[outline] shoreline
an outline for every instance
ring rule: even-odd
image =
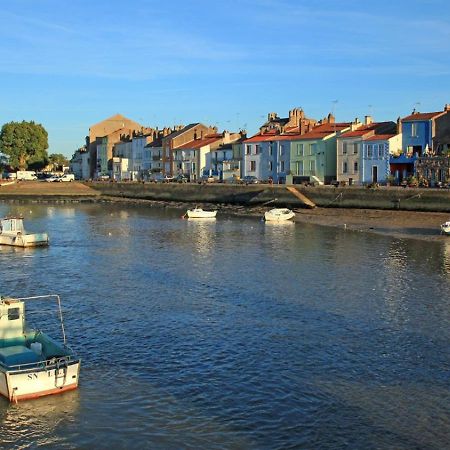
[[[294,222],[339,228],[345,230],[372,233],[400,238],[417,239],[429,241],[444,241],[450,237],[440,234],[440,225],[450,219],[450,214],[443,212],[430,212],[406,210],[355,208],[318,207],[311,209],[290,207],[296,214]],[[255,217],[262,217],[265,211],[271,209],[275,205],[242,205],[238,204],[163,200],[151,200],[127,197],[107,196],[81,183],[40,183],[34,186],[30,183],[15,183],[14,185],[2,186],[0,190],[0,201],[4,203],[55,203],[59,204],[70,203],[125,203],[138,205],[143,204],[161,208],[171,208],[178,209],[182,212],[197,205],[206,209],[217,209],[223,213],[236,216]]]

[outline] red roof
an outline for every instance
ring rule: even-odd
[[[223,138],[224,137],[220,134],[215,134],[211,135],[207,135],[202,139],[195,139],[187,143],[181,145],[175,148],[173,149],[175,150],[186,149],[198,149],[202,147],[210,144],[219,140]]]
[[[343,130],[350,127],[350,123],[327,123],[318,125],[311,130],[309,132],[298,137],[296,140],[311,140],[322,139],[333,133]]]
[[[349,131],[345,133],[344,133],[339,137],[346,138],[357,137],[361,137],[368,133],[375,131],[379,126],[388,123],[388,122],[375,122],[367,125],[363,125],[357,129],[353,131]]]
[[[374,135],[367,138],[366,141],[372,141],[387,140],[397,135],[393,134],[380,134],[378,135]]]
[[[262,134],[260,133],[249,138],[244,140],[243,142],[245,143],[262,142],[274,140],[274,137],[279,135],[277,130],[271,130]]]
[[[403,118],[402,121],[421,121],[430,120],[439,116],[446,113],[445,111],[438,111],[440,112],[420,113],[414,113],[410,115]]]

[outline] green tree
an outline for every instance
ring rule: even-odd
[[[69,162],[66,156],[62,154],[50,154],[49,159],[49,163],[50,163],[57,166],[68,166]]]
[[[3,125],[0,134],[0,151],[10,156],[10,165],[24,171],[30,164],[35,168],[44,167],[48,160],[47,150],[48,148],[48,133],[41,124],[37,124],[33,121],[29,122],[24,121],[20,122],[11,122]]]

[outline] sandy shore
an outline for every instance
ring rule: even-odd
[[[450,219],[449,214],[444,213],[386,210],[335,208],[317,208],[313,209],[295,209],[296,214],[295,223],[306,223],[336,227],[353,231],[377,233],[402,238],[409,238],[429,240],[444,240],[450,237],[440,235],[440,225]],[[156,207],[166,207],[177,208],[184,212],[195,205],[189,203],[153,201],[108,197],[101,197],[99,192],[80,182],[66,183],[20,182],[10,185],[4,185],[0,187],[0,199],[7,201],[15,199],[35,197],[37,201],[49,197],[64,197],[68,199],[86,198],[94,201],[121,202],[150,205]],[[217,209],[226,214],[260,217],[271,207],[251,207],[239,205],[213,204],[197,204],[205,209]]]

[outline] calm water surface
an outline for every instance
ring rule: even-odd
[[[14,405],[0,399],[0,448],[56,448],[267,449],[285,448],[356,449],[441,449],[450,447],[449,339],[450,335],[450,239],[426,243],[306,225],[266,225],[257,219],[222,217],[213,222],[180,220],[181,211],[119,205],[0,205],[0,214],[23,213],[31,231],[48,231],[52,245],[47,249],[0,248],[1,295],[25,296],[56,292],[62,295],[68,340],[83,359],[79,391]]]

